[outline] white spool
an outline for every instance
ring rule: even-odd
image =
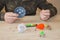
[[[18,32],[22,32],[26,31],[27,28],[26,28],[25,24],[21,23],[23,24],[19,24],[18,27]]]

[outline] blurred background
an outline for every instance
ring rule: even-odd
[[[60,18],[59,17],[60,17],[60,0],[46,0],[51,3],[57,8],[58,11],[57,15],[48,20],[49,22],[60,22]],[[22,18],[23,20],[22,21],[27,21],[28,20],[28,21],[42,21],[40,20],[40,16],[39,16],[40,9],[37,8],[36,15],[35,16],[28,16],[28,17],[24,17],[24,18]],[[2,12],[5,12],[5,10],[4,10],[5,8],[3,8]],[[29,19],[28,18],[29,18]],[[21,21],[21,20],[20,21]]]

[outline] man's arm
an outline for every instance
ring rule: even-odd
[[[38,1],[38,6],[42,11],[44,9],[45,10],[49,9],[50,11],[50,17],[52,17],[56,15],[57,14],[57,10],[56,7],[55,7],[50,3],[49,3],[45,0],[38,0],[37,3]]]
[[[0,21],[4,20],[4,13],[2,12],[1,11],[5,4],[5,1],[4,0],[0,0]]]

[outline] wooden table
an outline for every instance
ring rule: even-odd
[[[35,23],[42,23],[49,24],[52,28],[52,30],[45,30],[46,36],[44,38],[39,36],[39,31],[35,31],[35,27],[26,28],[28,29],[23,33],[19,33],[17,29],[18,24],[19,24],[21,23],[16,23],[10,24],[3,22],[5,21],[0,21],[0,40],[60,40],[60,22],[32,22]],[[25,24],[27,23],[26,21]],[[30,23],[31,23],[31,22],[30,21]]]

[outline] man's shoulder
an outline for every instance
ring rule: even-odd
[[[0,0],[0,3],[3,3],[7,1],[8,0]]]

